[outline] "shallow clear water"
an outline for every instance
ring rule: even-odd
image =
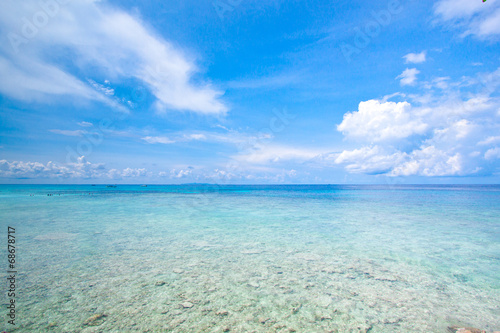
[[[452,325],[472,326],[490,331],[500,330],[500,186],[188,186],[119,186],[115,188],[100,186],[0,186],[0,211],[2,236],[6,244],[8,225],[16,229],[17,301],[16,330],[6,322],[7,296],[2,300],[4,315],[0,328],[13,332],[272,332],[444,332]],[[7,272],[7,253],[4,249],[3,271]]]

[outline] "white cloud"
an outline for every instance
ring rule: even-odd
[[[435,14],[440,15],[444,20],[448,20],[466,18],[470,17],[478,13],[483,12],[491,8],[490,5],[496,0],[492,0],[487,4],[485,4],[480,1],[460,0],[441,0],[436,3],[434,7]]]
[[[485,154],[485,159],[489,160],[494,159],[499,159],[500,157],[500,148],[496,147],[498,148],[493,148],[488,150]]]
[[[495,11],[487,16],[481,21],[476,24],[474,24],[472,28],[467,33],[476,34],[482,36],[496,35],[500,34],[500,8]]]
[[[169,139],[170,138],[157,136],[155,137],[148,136],[141,139],[147,142],[147,143],[154,144],[160,143],[161,144],[169,144],[177,142]]]
[[[125,168],[121,174],[122,177],[144,177],[148,175],[148,171],[146,169],[142,168]]]
[[[388,101],[372,100],[360,103],[359,111],[346,113],[342,122],[337,128],[348,139],[354,139],[362,145],[354,149],[345,150],[339,154],[331,154],[326,161],[333,160],[334,164],[343,165],[350,173],[383,174],[391,176],[460,176],[477,174],[490,175],[497,171],[495,166],[487,162],[499,158],[500,150],[497,145],[500,141],[500,118],[496,115],[500,105],[500,99],[490,95],[496,91],[498,70],[479,79],[469,80],[466,91],[460,91],[464,87],[455,82],[449,82],[448,90],[439,91],[435,97],[431,91],[426,91],[424,96],[414,95],[407,96],[419,106],[414,106],[406,101],[397,103]]]
[[[127,168],[123,170],[112,169],[107,171],[104,164],[97,164],[88,162],[84,156],[78,158],[77,163],[70,163],[63,165],[52,162],[43,163],[37,162],[29,162],[0,160],[0,178],[20,179],[24,178],[33,179],[41,179],[45,178],[52,179],[58,178],[75,179],[120,179],[124,177],[144,177],[152,175],[145,169],[137,169]]]
[[[472,152],[468,155],[471,157],[477,157],[481,155],[481,152],[477,151],[473,151],[475,152]]]
[[[103,172],[104,168],[103,164],[90,164],[83,156],[78,159],[77,163],[75,163],[64,165],[59,165],[53,162],[49,162],[45,164],[38,162],[29,162],[15,161],[9,162],[5,160],[0,160],[0,177],[13,178],[91,178]]]
[[[188,134],[190,135],[185,135],[185,138],[188,140],[205,140],[207,139],[206,135],[202,134]]]
[[[170,110],[182,110],[212,115],[225,114],[229,109],[218,99],[224,93],[214,88],[208,83],[194,83],[192,78],[198,71],[196,65],[179,49],[150,30],[137,18],[98,0],[72,1],[45,11],[37,0],[3,1],[0,13],[0,29],[9,33],[2,34],[0,49],[5,56],[0,56],[0,70],[3,74],[0,83],[0,92],[10,97],[23,100],[51,97],[55,98],[60,95],[77,96],[90,100],[102,101],[115,108],[125,108],[109,98],[115,92],[111,88],[89,81],[97,90],[92,89],[89,85],[70,73],[55,55],[56,50],[64,50],[72,55],[72,63],[79,66],[79,71],[90,77],[96,73],[104,74],[115,82],[121,80],[138,79],[146,85],[157,99],[156,104],[159,112]],[[32,22],[25,23],[22,19],[27,16],[28,21],[39,13],[47,17],[47,23],[38,29]],[[51,53],[55,58],[51,62]]]
[[[259,145],[254,146],[250,149],[234,156],[232,158],[240,163],[257,164],[277,163],[285,161],[297,161],[299,162],[309,160],[317,157],[322,154],[322,152],[313,150],[280,145]]]
[[[92,123],[83,121],[76,124],[80,125],[78,126],[85,127],[92,127],[93,125]]]
[[[151,135],[140,138],[144,141],[151,144],[157,143],[168,144],[181,142],[204,141],[214,143],[221,143],[235,145],[237,146],[239,150],[246,150],[258,145],[267,143],[274,138],[268,131],[264,131],[254,134],[241,132],[224,128],[225,132],[222,133],[205,131],[193,133],[178,132],[170,133],[168,137],[160,135],[155,136]]]
[[[500,34],[500,1],[496,0],[489,0],[485,2],[480,1],[462,0],[441,0],[436,3],[434,7],[434,13],[438,20],[444,23],[450,23],[457,27],[461,27],[464,31],[462,36],[473,35],[483,38],[495,36]]]
[[[382,148],[378,146],[373,147],[364,147],[350,151],[346,150],[339,154],[334,161],[335,164],[344,164],[347,171],[354,173],[379,174],[388,172],[396,165],[401,162],[405,155],[399,152],[391,154],[387,154]]]
[[[182,169],[180,170],[172,169],[170,173],[170,178],[185,178],[191,175],[193,171],[192,168],[189,168],[184,170]]]
[[[347,171],[353,173],[376,174],[386,174],[390,176],[449,176],[458,175],[463,172],[462,159],[459,153],[452,155],[437,149],[433,146],[420,147],[409,154],[401,151],[395,151],[388,153],[384,148],[377,146],[372,147],[365,147],[351,151],[345,151],[340,154],[335,161],[336,164],[344,164]]]
[[[94,88],[95,89],[103,93],[108,96],[113,96],[115,93],[114,89],[110,88],[98,83],[91,79],[88,79],[88,81]]]
[[[463,172],[462,159],[461,155],[457,153],[451,156],[447,153],[437,149],[433,146],[429,146],[413,151],[410,155],[406,156],[406,162],[400,164],[394,167],[388,175],[395,176],[406,176],[417,175],[433,177],[434,176],[450,176],[459,175]]]
[[[425,133],[428,127],[423,121],[413,116],[410,103],[404,102],[383,102],[376,100],[370,100],[359,104],[358,111],[346,113],[341,124],[337,126],[337,130],[341,131],[347,137],[361,139],[373,142],[406,138],[412,135]]]
[[[429,89],[436,87],[440,89],[444,90],[449,88],[449,83],[450,77],[437,77],[432,80],[432,82],[428,83],[429,82],[424,83],[424,88]]]
[[[412,69],[406,68],[400,75],[395,78],[397,79],[401,79],[399,83],[403,86],[408,85],[414,85],[417,79],[416,75],[420,73],[420,71],[415,68],[410,68]]]
[[[469,121],[465,119],[460,120],[452,123],[443,128],[439,127],[434,129],[433,139],[443,142],[456,142],[459,140],[464,139],[478,126],[473,124]]]
[[[64,130],[55,129],[51,130],[48,130],[53,133],[67,136],[71,136],[80,137],[86,134],[87,132],[83,130]]]
[[[422,51],[421,53],[410,53],[402,57],[405,58],[405,63],[422,63],[426,61],[426,51]]]
[[[76,78],[53,65],[48,64],[40,61],[31,59],[23,55],[18,55],[16,60],[8,59],[0,55],[0,70],[2,73],[2,79],[0,79],[0,92],[13,98],[27,101],[40,100],[47,96],[57,97],[62,95],[77,96],[87,99],[101,101],[109,105],[114,105],[112,101],[96,92],[88,86]]]
[[[486,138],[478,143],[478,145],[490,145],[500,143],[500,136],[490,136]]]
[[[205,172],[200,175],[198,179],[217,183],[224,183],[232,181],[245,182],[250,182],[253,184],[261,182],[270,183],[293,183],[293,179],[300,175],[301,173],[294,169],[278,168],[274,168],[251,165],[252,166],[230,167],[223,169],[218,168],[209,172]]]

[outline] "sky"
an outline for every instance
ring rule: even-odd
[[[97,184],[168,184],[193,183],[240,184],[469,184],[500,184],[500,0],[382,0],[378,1],[185,0],[157,1],[105,0],[5,0],[0,3],[0,183]]]

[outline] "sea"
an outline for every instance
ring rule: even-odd
[[[220,185],[190,184],[186,185],[0,185],[0,236],[3,246],[0,269],[4,278],[0,330],[8,332],[370,332],[455,332],[461,327],[473,327],[487,332],[500,331],[500,185]]]

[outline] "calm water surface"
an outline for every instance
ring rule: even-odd
[[[16,330],[7,324],[7,297],[4,292],[1,329],[11,332],[393,332],[445,332],[450,325],[472,326],[490,331],[500,330],[500,186],[206,186],[202,185],[162,186],[11,186],[2,185],[0,189],[0,222],[5,246],[8,225],[16,229],[17,301]],[[7,253],[4,247],[4,279],[7,271]]]

